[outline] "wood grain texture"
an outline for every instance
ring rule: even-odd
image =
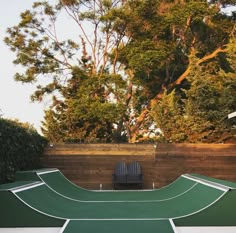
[[[112,189],[112,175],[116,163],[122,160],[128,163],[135,160],[140,163],[144,176],[144,188],[162,187],[172,182],[181,175],[187,173],[198,173],[204,175],[236,182],[236,144],[57,144],[52,147],[47,147],[41,159],[44,167],[56,168],[60,169],[65,176],[73,182],[85,188],[92,189],[99,189],[101,184],[104,189]]]

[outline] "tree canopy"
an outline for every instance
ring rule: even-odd
[[[162,130],[165,140],[180,142],[215,141],[220,140],[222,133],[227,137],[232,136],[232,126],[234,120],[229,123],[225,120],[225,116],[236,109],[235,102],[235,86],[236,82],[235,71],[235,14],[227,15],[222,12],[222,8],[231,5],[235,5],[235,1],[171,0],[173,1],[131,0],[62,0],[53,5],[46,1],[38,1],[33,4],[33,8],[22,13],[19,24],[8,29],[5,42],[17,56],[13,63],[24,66],[24,71],[15,75],[15,80],[27,83],[38,82],[37,89],[31,98],[35,101],[41,101],[47,94],[53,98],[49,107],[45,112],[45,119],[43,123],[43,132],[51,141],[86,141],[91,142],[98,141],[109,142],[126,140],[130,142],[135,142],[154,125]],[[73,35],[66,35],[70,30],[65,28],[61,35],[59,31],[60,19],[65,15],[70,18],[69,28],[73,28]]]

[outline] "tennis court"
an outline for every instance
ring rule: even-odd
[[[107,233],[112,232],[116,233],[141,232],[149,233],[156,232],[168,233],[225,232],[227,233],[236,232],[236,213],[235,209],[236,203],[236,183],[219,180],[194,174],[188,174],[180,176],[175,182],[163,188],[154,190],[124,191],[90,191],[77,186],[66,179],[58,169],[39,170],[22,172],[17,174],[17,182],[10,184],[0,186],[0,198],[1,204],[0,217],[0,232],[20,232],[23,227],[29,232],[53,232],[67,233],[82,232],[86,233],[99,232]]]

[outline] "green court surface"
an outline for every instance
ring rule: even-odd
[[[92,191],[83,189],[68,181],[58,169],[51,169],[49,170],[40,170],[21,172],[17,174],[17,182],[0,186],[0,203],[2,208],[0,210],[0,232],[4,232],[3,229],[18,227],[32,227],[36,228],[47,227],[47,233],[75,233],[79,232],[86,233],[98,232],[105,233],[111,232],[116,233],[124,233],[128,232],[143,233],[176,233],[197,232],[198,227],[204,232],[200,227],[207,226],[207,233],[216,232],[236,232],[236,197],[235,183],[214,179],[196,174],[187,174],[183,175],[170,185],[156,190],[130,191]],[[219,227],[216,231],[208,227]],[[235,231],[227,231],[229,226]]]
[[[37,182],[17,182],[9,184],[1,185],[0,188],[0,232],[2,232],[2,228],[25,227],[62,227],[66,221],[61,219],[50,217],[44,214],[37,211],[30,206],[27,205],[27,203],[20,201],[18,197],[14,193],[16,190],[28,188],[32,188],[40,183]]]
[[[192,181],[192,180],[181,177],[179,177],[176,181],[169,185],[160,189],[154,190],[150,190],[120,191],[112,191],[113,194],[111,196],[111,191],[93,191],[84,189],[70,182],[60,171],[56,169],[52,170],[51,169],[47,171],[39,171],[17,172],[17,180],[25,180],[25,179],[38,181],[40,180],[47,184],[51,189],[65,197],[76,200],[85,201],[99,201],[97,200],[106,201],[130,201],[147,200],[145,201],[158,200],[169,199],[185,192],[192,188],[196,185],[196,181]]]
[[[189,214],[207,206],[222,195],[223,191],[200,184],[195,185],[192,189],[171,199],[161,201],[157,200],[154,200],[150,202],[143,201],[129,202],[124,201],[120,202],[98,202],[94,201],[90,202],[83,202],[67,199],[59,195],[47,187],[47,186],[43,184],[34,188],[18,192],[16,194],[19,198],[34,208],[44,213],[57,217],[75,219],[119,219],[126,218],[124,219],[163,218],[172,218]]]
[[[139,221],[135,220],[118,220],[102,221],[92,220],[90,221],[70,221],[67,226],[64,232],[64,233],[81,232],[99,232],[106,233],[117,232],[128,233],[132,232],[139,233],[152,232],[159,233],[157,232],[168,233],[174,233],[174,232],[169,221],[170,220],[143,220]],[[120,229],[120,231],[117,230]]]
[[[236,187],[236,183],[223,180],[216,179],[214,178],[208,177],[198,174],[191,174],[188,176],[194,178],[192,179],[198,178],[198,180],[202,180],[201,179],[204,181],[206,180],[213,183],[213,184],[216,183],[223,186],[232,187],[230,188],[235,189]]]

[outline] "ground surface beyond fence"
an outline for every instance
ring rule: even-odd
[[[189,173],[196,173],[217,178],[224,179],[231,181],[236,181],[236,144],[57,144],[46,148],[42,157],[42,163],[45,168],[57,168],[61,170],[65,176],[73,182],[85,188],[94,189],[108,189],[112,189],[112,175],[116,163],[122,160],[128,163],[135,160],[139,162],[142,168],[144,176],[144,188],[156,188],[164,186],[172,182],[182,174]]]

